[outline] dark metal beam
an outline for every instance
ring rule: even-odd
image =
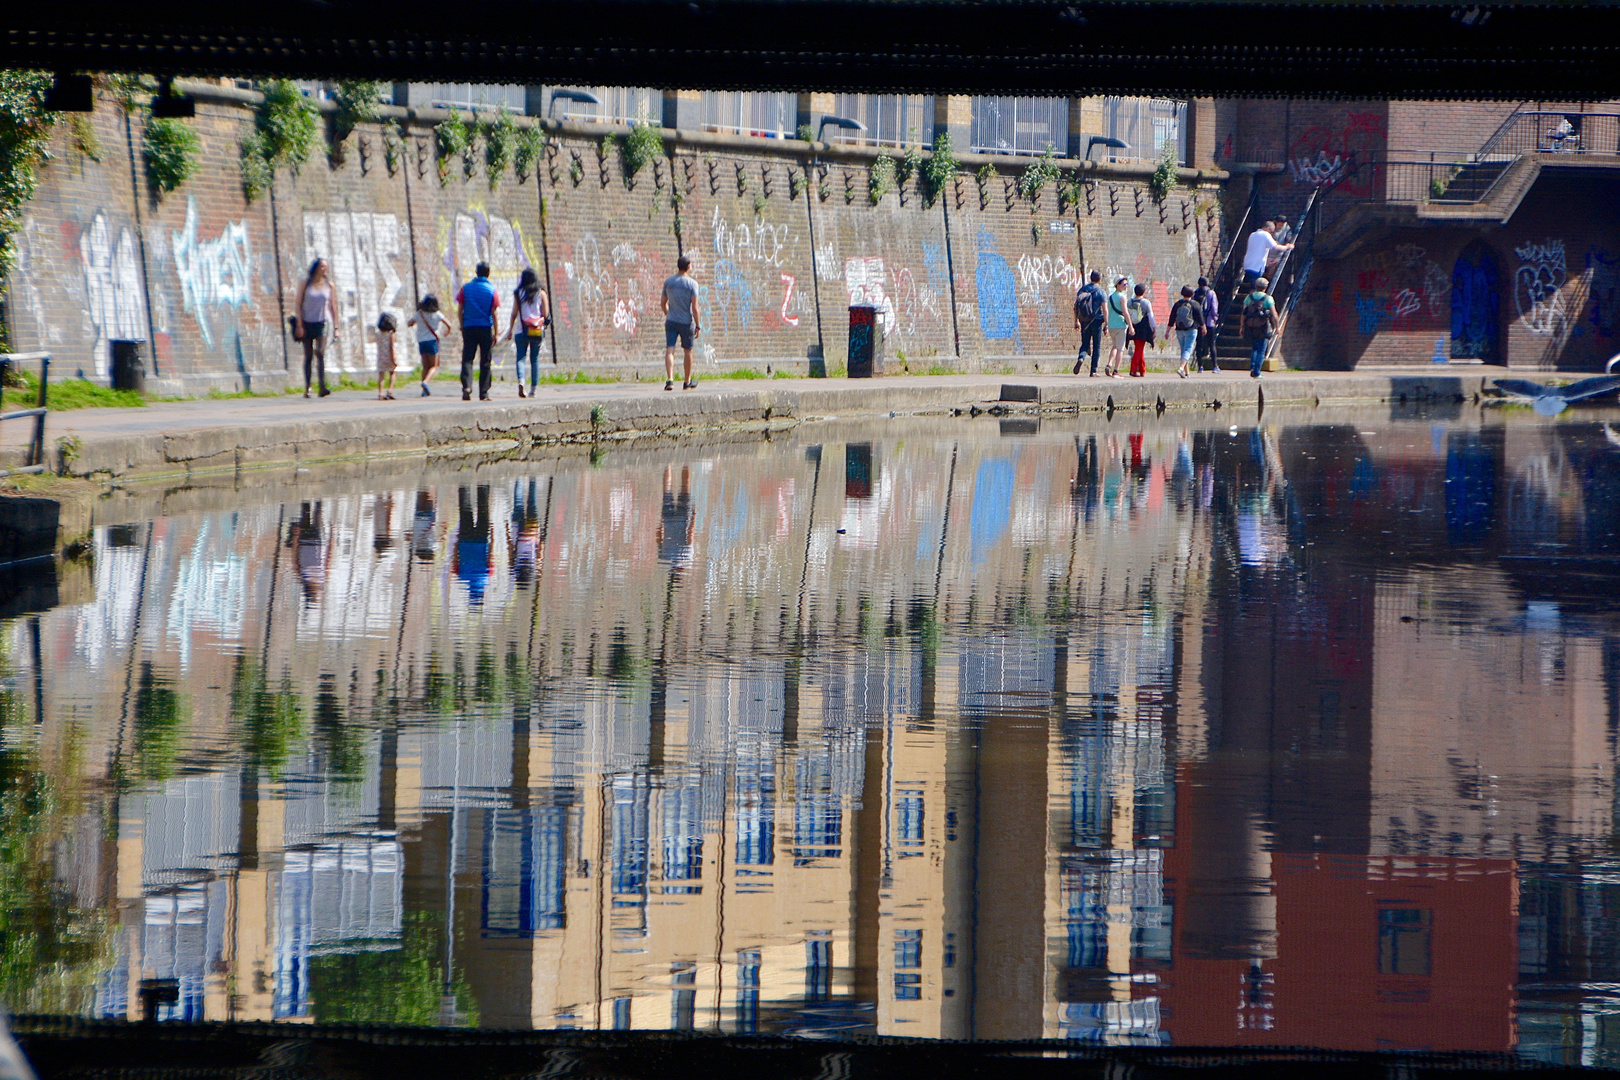
[[[1112,93],[1575,100],[1620,97],[1620,6],[1209,2],[1150,0],[1135,3],[985,2],[854,0],[535,0],[446,6],[421,0],[300,0],[245,3],[90,0],[78,3],[20,5],[0,34],[0,64],[65,71],[128,70],[163,74],[624,85],[688,88],[1063,94]]]

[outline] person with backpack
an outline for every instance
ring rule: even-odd
[[[1180,350],[1180,364],[1177,370],[1178,376],[1185,379],[1189,376],[1189,367],[1197,341],[1204,329],[1205,315],[1202,305],[1196,300],[1192,287],[1184,285],[1180,291],[1180,298],[1171,308],[1168,318],[1170,325],[1174,328]]]
[[[1106,299],[1100,286],[1101,273],[1093,269],[1088,283],[1084,284],[1077,292],[1074,303],[1075,327],[1081,331],[1081,339],[1073,374],[1079,375],[1089,350],[1091,359],[1090,376],[1095,378],[1100,357],[1101,331],[1104,323]]]
[[[1117,378],[1119,365],[1123,362],[1132,325],[1127,314],[1128,299],[1125,290],[1128,279],[1122,276],[1116,280],[1114,290],[1107,298],[1106,323],[1109,332],[1111,345],[1104,373],[1107,378]]]
[[[1199,372],[1203,372],[1205,357],[1209,362],[1209,370],[1218,372],[1219,366],[1216,354],[1216,347],[1220,326],[1219,306],[1216,292],[1210,286],[1207,277],[1200,277],[1193,296],[1204,309],[1205,321],[1197,339],[1196,354]]]
[[[1267,291],[1269,283],[1266,278],[1260,277],[1254,281],[1254,290],[1243,299],[1242,320],[1244,336],[1251,344],[1250,372],[1251,378],[1261,379],[1261,367],[1266,357],[1270,343],[1278,328],[1278,323],[1274,301]]]
[[[528,356],[528,397],[534,397],[537,392],[541,346],[545,328],[549,321],[549,300],[547,292],[541,287],[537,273],[532,267],[526,267],[521,273],[519,282],[514,291],[514,302],[507,331],[501,341],[516,340],[516,371],[519,397],[524,399],[524,359]]]
[[[1131,377],[1144,377],[1146,373],[1144,351],[1146,346],[1156,343],[1156,323],[1151,301],[1146,295],[1147,285],[1140,282],[1134,286],[1134,297],[1130,300],[1131,333],[1134,343],[1130,372]]]

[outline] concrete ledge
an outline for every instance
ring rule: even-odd
[[[1092,411],[1246,408],[1387,402],[1393,407],[1422,404],[1450,408],[1489,393],[1489,380],[1506,374],[1504,369],[1471,367],[1466,372],[1280,373],[1257,382],[1231,371],[1180,379],[1168,374],[1112,379],[1052,375],[1009,384],[993,376],[894,377],[871,380],[782,380],[753,385],[708,381],[694,391],[664,392],[644,384],[578,385],[542,389],[536,399],[467,403],[441,396],[379,403],[368,391],[341,392],[317,403],[282,397],[154,404],[144,409],[96,409],[52,414],[47,431],[57,470],[64,475],[110,478],[193,474],[408,455],[507,454],[545,445],[615,441],[732,429],[772,429],[818,420],[930,416],[1040,414]],[[25,453],[20,441],[0,445],[0,467]]]

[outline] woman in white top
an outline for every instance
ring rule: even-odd
[[[533,396],[538,383],[540,349],[545,326],[549,321],[549,299],[545,290],[541,288],[537,273],[531,268],[524,268],[514,295],[514,302],[508,330],[502,341],[511,340],[516,330],[516,368],[519,396],[524,398],[523,367],[526,352],[529,358],[529,396]]]
[[[435,295],[429,294],[422,298],[416,311],[407,322],[407,326],[415,327],[421,365],[421,396],[431,396],[428,385],[439,365],[440,343],[444,335],[449,333],[451,329],[449,322],[440,312],[440,304]]]
[[[331,340],[337,337],[338,315],[335,292],[326,260],[317,257],[311,265],[307,279],[299,291],[294,318],[294,338],[302,341],[304,348],[304,398],[310,398],[312,366],[316,368],[320,398],[330,394],[325,381],[324,355],[329,323]]]

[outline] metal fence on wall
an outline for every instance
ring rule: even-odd
[[[1069,103],[1068,98],[1043,98],[981,95],[974,97],[972,103],[971,148],[974,152],[1012,154],[1042,154],[1050,144],[1060,156],[1067,155]]]
[[[716,132],[778,138],[790,137],[795,133],[797,113],[797,94],[781,92],[729,91],[717,92],[705,91],[703,95],[703,113],[702,130]]]
[[[1111,96],[1104,99],[1104,119],[1105,135],[1125,141],[1127,148],[1113,150],[1112,159],[1117,161],[1158,160],[1166,141],[1175,143],[1178,164],[1186,162],[1186,102],[1170,99]]]
[[[835,98],[834,114],[840,117],[858,120],[866,126],[865,132],[827,127],[827,137],[831,142],[861,145],[907,146],[916,144],[931,145],[934,137],[935,99],[933,95],[837,94]]]

